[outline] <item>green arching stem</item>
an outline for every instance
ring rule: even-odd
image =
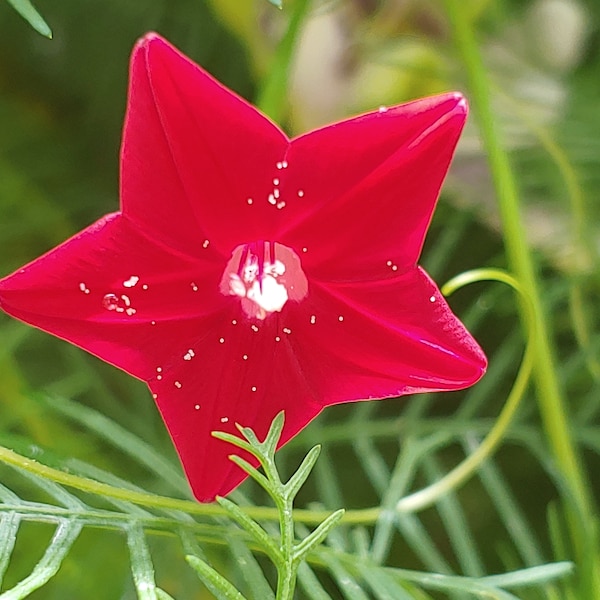
[[[268,76],[263,83],[255,103],[260,110],[276,122],[280,123],[284,116],[286,106],[288,82],[293,55],[303,22],[308,12],[310,0],[295,0],[287,29],[285,34],[280,42],[269,70]]]
[[[395,508],[402,512],[415,512],[429,507],[444,495],[462,485],[495,450],[508,429],[526,392],[533,366],[535,347],[534,343],[536,320],[531,301],[516,279],[500,269],[476,269],[459,275],[446,283],[442,288],[443,294],[447,296],[467,284],[483,281],[497,281],[507,284],[519,293],[527,310],[526,320],[527,332],[527,342],[525,352],[515,381],[502,411],[491,430],[475,451],[442,478],[430,485],[399,500]]]
[[[503,226],[503,232],[508,260],[517,277],[531,298],[536,316],[535,355],[533,376],[544,427],[553,453],[569,488],[566,500],[576,512],[570,514],[569,521],[572,540],[581,563],[587,563],[585,570],[594,577],[598,579],[598,570],[588,561],[595,560],[592,522],[594,513],[591,493],[570,428],[569,421],[557,375],[551,342],[551,336],[545,315],[540,288],[533,259],[526,242],[525,230],[520,212],[520,204],[515,178],[502,143],[491,104],[490,83],[472,25],[460,0],[444,0],[455,43],[462,59],[468,79],[470,96],[479,125],[497,194]]]

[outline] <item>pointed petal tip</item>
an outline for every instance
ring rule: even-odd
[[[137,40],[134,48],[137,50],[139,48],[146,47],[155,42],[165,42],[164,38],[155,32],[152,31],[145,34]]]

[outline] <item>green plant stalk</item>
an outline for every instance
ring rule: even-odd
[[[278,577],[276,595],[276,600],[293,600],[297,573],[297,565],[294,560],[294,522],[292,517],[293,503],[293,496],[287,493],[286,486],[282,483],[271,453],[265,452],[262,457],[261,463],[268,480],[274,488],[274,492],[267,490],[275,503],[278,512],[280,531],[280,539],[279,558],[276,562]]]
[[[308,12],[310,0],[296,0],[294,4],[287,29],[276,51],[268,76],[263,83],[257,97],[256,106],[265,114],[278,123],[282,121],[285,111],[288,82],[292,58],[301,29],[302,24]]]
[[[455,42],[463,61],[468,79],[470,95],[480,128],[498,198],[507,255],[515,274],[530,296],[536,313],[536,352],[533,375],[541,414],[551,448],[569,488],[568,501],[578,514],[572,514],[569,521],[572,540],[581,561],[590,560],[590,551],[595,552],[592,541],[588,535],[587,543],[581,544],[582,536],[591,533],[594,512],[590,488],[574,443],[562,394],[556,374],[555,362],[550,341],[551,334],[545,317],[539,284],[533,260],[526,242],[525,230],[520,212],[520,205],[515,178],[498,132],[490,99],[490,84],[472,25],[467,16],[464,7],[459,0],[444,0]],[[597,585],[596,590],[600,592],[600,578],[597,572],[594,577]],[[592,572],[598,571],[590,565]],[[582,527],[577,519],[582,519]]]

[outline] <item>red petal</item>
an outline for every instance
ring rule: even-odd
[[[292,337],[295,353],[311,388],[324,405],[363,399],[390,397],[426,391],[454,390],[466,387],[477,381],[485,373],[486,359],[481,349],[452,312],[434,284],[422,270],[417,268],[391,279],[360,284],[344,283],[312,287],[309,297],[290,314],[290,327],[296,332]]]
[[[213,438],[210,434],[214,429],[239,435],[234,423],[253,428],[260,440],[265,436],[272,420],[279,411],[285,410],[285,425],[281,443],[285,443],[320,412],[322,405],[317,403],[292,350],[288,335],[282,329],[277,316],[253,327],[248,321],[235,319],[240,310],[234,310],[230,315],[237,323],[223,322],[218,335],[207,336],[195,345],[193,359],[179,357],[162,376],[161,380],[152,380],[150,385],[177,449],[196,497],[201,501],[212,501],[216,495],[225,495],[247,476],[227,458],[231,454],[240,454],[254,464],[254,460],[231,445]]]
[[[203,249],[205,257],[193,261],[157,246],[119,214],[106,217],[44,256],[10,276],[0,281],[0,306],[15,317],[69,341],[140,378],[147,380],[156,375],[156,367],[166,366],[173,356],[182,354],[193,340],[192,336],[207,333],[218,313],[228,304],[217,291],[215,282],[220,280],[222,265],[210,248]],[[114,295],[121,311],[105,309],[105,296]]]
[[[271,223],[277,215],[267,201],[277,171],[276,164],[283,159],[289,144],[287,137],[272,123],[247,103],[228,90],[160,37],[153,34],[145,37],[137,47],[132,60],[130,97],[123,145],[122,194],[124,211],[150,234],[188,252],[197,249],[205,238],[227,258],[239,243],[270,238]]]
[[[290,172],[285,181],[286,197],[296,195],[295,199],[287,203],[288,225],[278,235],[278,241],[295,249],[306,247],[308,251],[303,259],[306,275],[321,280],[355,280],[379,278],[389,271],[386,261],[392,261],[401,271],[413,267],[417,261],[441,186],[466,117],[466,103],[459,94],[453,93],[410,103],[381,113],[372,113],[318,130],[294,140],[289,155]],[[302,190],[302,197],[298,197],[294,190]]]

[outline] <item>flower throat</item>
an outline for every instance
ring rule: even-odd
[[[288,300],[299,301],[305,298],[308,292],[308,282],[302,268],[298,255],[288,247],[273,241],[258,241],[236,246],[221,278],[220,289],[221,293],[239,297],[243,311],[249,317],[264,320],[271,314],[282,310]]]

